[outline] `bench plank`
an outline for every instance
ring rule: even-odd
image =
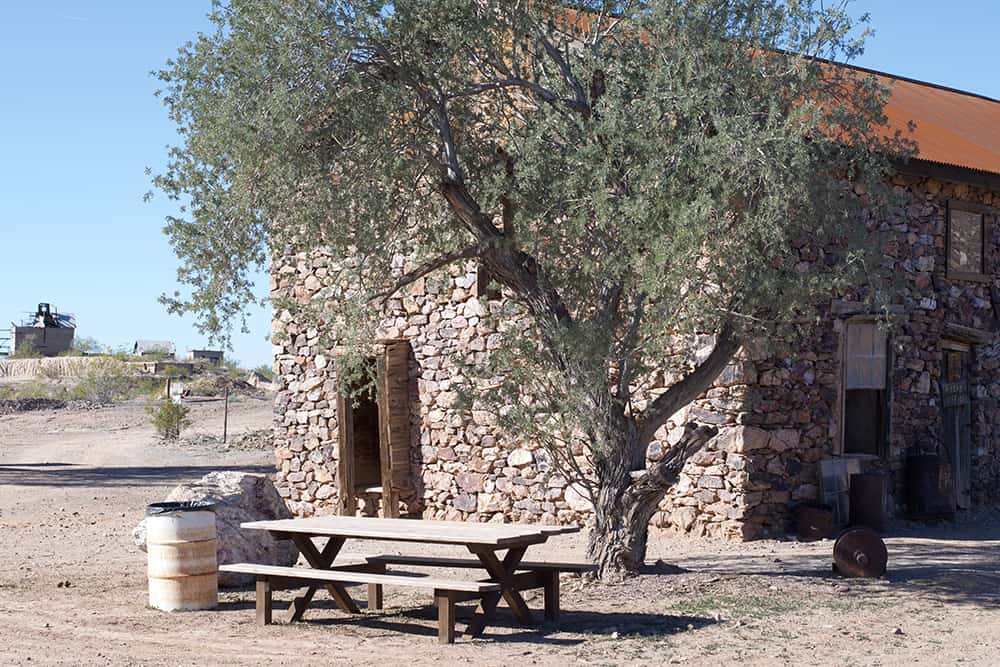
[[[386,564],[464,568],[482,568],[482,563],[477,559],[452,557],[416,556],[386,554],[375,555],[362,557],[368,562],[381,562]],[[533,561],[523,561],[514,568],[519,571],[528,570],[544,571],[587,572],[596,571],[596,565],[588,563],[551,562]]]
[[[274,577],[312,581],[327,581],[347,583],[391,585],[420,588],[480,593],[500,590],[500,585],[496,583],[446,579],[379,574],[338,570],[324,570],[307,568],[278,566],[248,563],[236,563],[220,566],[220,571],[255,575],[259,577]]]

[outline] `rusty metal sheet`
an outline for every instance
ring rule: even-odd
[[[885,110],[890,130],[899,130],[908,135],[907,123],[912,120],[916,126],[911,138],[917,142],[919,149],[918,159],[949,165],[1000,174],[1000,101],[977,95],[884,74],[875,74],[879,80],[892,88],[891,96]]]

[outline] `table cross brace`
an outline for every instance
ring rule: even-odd
[[[523,625],[530,626],[534,625],[534,619],[524,599],[515,586],[515,571],[526,551],[526,547],[509,548],[502,561],[498,557],[495,550],[485,547],[469,545],[468,550],[478,557],[490,576],[490,580],[502,585],[501,591],[484,595],[467,630],[468,634],[473,637],[480,636],[488,625],[495,617],[498,604],[502,597],[512,611],[516,619]]]
[[[331,537],[321,552],[316,547],[310,536],[302,534],[291,534],[290,537],[310,566],[316,569],[329,570],[337,555],[347,539],[339,537]],[[293,599],[287,613],[287,622],[298,622],[307,610],[319,586],[309,586]],[[323,585],[342,611],[353,614],[361,612],[342,584],[330,582]]]

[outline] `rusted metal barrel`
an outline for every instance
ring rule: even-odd
[[[955,514],[956,508],[953,478],[950,465],[937,454],[916,454],[908,457],[906,461],[906,495],[910,518],[918,520],[949,519]]]
[[[207,503],[176,502],[172,503],[156,503],[147,507],[146,514],[149,603],[152,607],[167,611],[211,609],[217,606],[217,548],[215,516],[212,505]]]
[[[797,534],[800,541],[805,542],[831,538],[833,534],[833,513],[830,508],[804,504],[798,506],[796,513],[797,519]]]
[[[865,526],[880,532],[885,530],[888,520],[887,504],[888,496],[888,481],[885,475],[878,473],[862,473],[850,475],[850,525],[855,526]]]

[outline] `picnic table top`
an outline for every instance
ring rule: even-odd
[[[470,545],[488,545],[500,547],[544,542],[549,536],[580,531],[578,526],[548,526],[528,524],[498,524],[410,519],[399,519],[368,517],[325,516],[304,518],[248,522],[241,524],[243,528],[269,531],[273,533],[293,533],[320,536]]]

